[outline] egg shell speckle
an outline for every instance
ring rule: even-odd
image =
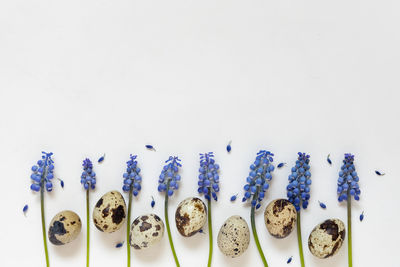
[[[308,246],[311,253],[315,256],[319,258],[327,258],[336,254],[342,245],[345,237],[345,225],[341,220],[337,219],[329,219],[319,224],[314,228],[310,234],[308,241]]]
[[[273,236],[277,238],[284,238],[288,236],[292,232],[296,225],[297,213],[295,208],[293,204],[289,201],[285,199],[277,199],[270,202],[266,208],[264,214],[264,218],[266,227],[269,233]]]
[[[160,217],[154,214],[149,214],[137,217],[133,222],[131,226],[130,239],[130,245],[138,250],[150,247],[155,244],[161,240],[164,234],[164,224]]]
[[[102,196],[96,204],[93,213],[93,220],[96,228],[103,232],[111,233],[121,228],[125,220],[126,216],[126,206],[125,201],[122,195],[117,191],[110,191]]]
[[[75,240],[81,231],[81,225],[82,227],[81,221],[78,215],[72,211],[66,210],[58,213],[54,216],[50,223],[48,233],[48,237],[51,243],[55,245],[63,245]]]
[[[239,256],[243,254],[247,249],[249,245],[250,239],[250,233],[249,228],[246,221],[242,217],[235,215],[237,216],[232,216],[227,219],[222,226],[219,232],[217,240],[218,246],[221,252],[226,256],[234,258]]]
[[[188,237],[192,236],[201,230],[205,224],[207,220],[207,211],[206,206],[202,200],[195,197],[191,197],[184,200],[179,204],[177,209],[175,215],[176,226],[179,232],[183,236]]]

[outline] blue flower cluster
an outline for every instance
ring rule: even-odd
[[[211,199],[210,194],[216,202],[217,200],[217,192],[219,192],[219,177],[218,173],[219,169],[219,165],[215,163],[213,152],[208,153],[200,154],[200,164],[199,173],[200,171],[198,185],[199,186],[198,191],[201,195],[203,193],[206,199],[209,200]]]
[[[179,184],[178,183],[181,179],[180,175],[178,174],[179,168],[179,167],[183,167],[182,166],[180,162],[181,161],[178,157],[174,157],[170,156],[169,159],[164,163],[167,163],[163,168],[161,173],[159,177],[159,183],[158,190],[159,192],[163,192],[167,191],[168,196],[172,196],[174,191],[178,189],[179,188]]]
[[[355,170],[354,161],[354,155],[347,153],[344,160],[343,159],[343,164],[339,173],[337,193],[338,191],[338,196],[339,194],[338,201],[341,202],[348,199],[349,196],[353,196],[355,200],[359,201],[360,197],[359,196],[361,192],[358,184],[359,178]]]
[[[52,157],[53,153],[49,152],[51,153],[42,152],[42,159],[37,162],[37,165],[32,166],[31,170],[32,170],[31,178],[32,182],[30,189],[36,192],[38,192],[44,185],[48,192],[52,191],[53,187],[52,183],[52,179],[54,178],[53,170],[54,172],[54,162],[51,157]]]
[[[310,198],[310,194],[311,176],[309,162],[310,164],[310,156],[304,153],[298,152],[298,158],[295,165],[291,170],[292,173],[288,176],[289,184],[287,187],[287,195],[288,199],[295,207],[298,212],[301,208],[306,209],[309,203],[308,202]]]
[[[247,178],[247,182],[244,187],[245,193],[242,202],[249,200],[253,196],[251,203],[254,208],[255,205],[256,209],[261,208],[261,202],[265,196],[265,192],[269,187],[269,182],[272,178],[272,173],[274,170],[274,166],[272,165],[273,159],[274,154],[268,151],[264,150],[260,150],[257,154],[257,156],[254,162],[250,167],[251,170]]]
[[[81,184],[83,184],[85,190],[89,190],[89,186],[92,190],[95,189],[96,181],[96,175],[94,171],[93,170],[93,165],[90,159],[86,158],[83,162],[82,167],[83,165],[83,171],[81,177]]]
[[[130,192],[131,189],[133,194],[136,197],[141,189],[141,185],[142,177],[139,175],[140,171],[141,171],[139,167],[137,167],[136,155],[130,155],[130,159],[127,163],[127,168],[125,173],[123,174],[124,182],[123,188],[122,188],[124,192]]]

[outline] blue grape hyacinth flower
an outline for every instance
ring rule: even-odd
[[[252,206],[256,207],[256,209],[260,208],[262,200],[264,199],[266,190],[268,190],[270,182],[272,178],[272,172],[274,171],[273,158],[274,154],[266,150],[262,150],[257,153],[256,159],[250,167],[250,171],[249,175],[246,180],[246,184],[244,188],[245,193],[242,202],[251,201]]]
[[[361,193],[358,182],[359,182],[359,178],[354,165],[354,155],[347,153],[344,160],[343,159],[343,164],[339,173],[338,184],[337,192],[339,196],[338,198],[338,202],[347,201],[349,197],[353,196],[354,199],[358,201],[360,198],[360,193]]]
[[[214,156],[213,152],[207,152],[209,153],[200,154],[200,162],[198,188],[199,193],[204,195],[207,200],[211,200],[211,196],[216,202],[218,198],[217,195],[219,191],[219,175],[218,173],[219,169],[219,165],[215,163]]]
[[[181,179],[180,175],[178,173],[180,167],[182,167],[181,163],[179,162],[181,161],[178,157],[174,157],[170,156],[168,160],[164,162],[167,163],[163,168],[158,180],[159,184],[158,189],[159,192],[163,192],[167,191],[167,194],[169,197],[173,195],[174,191],[174,190],[178,190],[179,186],[179,182]]]
[[[37,163],[37,164],[32,166],[31,169],[32,173],[30,177],[32,184],[30,185],[30,189],[35,192],[40,192],[41,214],[42,232],[43,236],[43,240],[45,255],[46,266],[49,267],[49,256],[47,244],[45,216],[44,207],[44,196],[45,190],[48,192],[52,191],[53,188],[52,181],[54,177],[54,162],[52,158],[53,153],[42,152],[42,157]],[[27,206],[24,207],[24,213],[27,209]]]
[[[298,157],[295,163],[295,166],[291,168],[291,173],[288,178],[289,182],[288,186],[286,187],[288,200],[293,204],[297,212],[297,232],[299,253],[301,266],[304,267],[305,265],[304,261],[304,257],[302,245],[301,228],[301,219],[300,212],[301,208],[307,209],[309,203],[310,195],[311,176],[310,167],[310,156],[305,153],[298,152]]]
[[[273,158],[274,154],[268,151],[264,150],[260,150],[257,154],[256,158],[254,162],[250,167],[250,171],[249,175],[246,180],[246,183],[244,187],[245,192],[243,197],[242,202],[251,201],[251,214],[250,212],[251,224],[252,230],[255,242],[264,266],[268,267],[267,262],[260,244],[256,228],[255,219],[255,210],[261,207],[261,203],[265,196],[265,192],[269,187],[269,183],[272,179],[272,172],[274,171]]]
[[[213,152],[203,153],[205,154],[200,153],[200,164],[199,173],[198,190],[199,194],[204,194],[204,196],[207,200],[208,214],[208,219],[209,241],[209,253],[208,262],[207,266],[210,267],[212,262],[213,248],[213,238],[211,208],[211,196],[216,202],[218,199],[217,194],[220,190],[219,185],[219,175],[218,173],[220,168],[219,165],[215,163],[214,156]]]
[[[89,205],[89,195],[90,189],[93,190],[95,189],[96,181],[96,174],[93,170],[93,165],[90,159],[87,158],[83,160],[83,171],[81,175],[81,179],[80,182],[83,186],[86,191],[86,215],[87,223],[86,228],[87,226],[86,235],[87,241],[86,262],[86,266],[89,266],[89,261],[90,251],[89,253],[90,245],[90,225],[89,220],[90,222]]]
[[[137,196],[141,189],[141,184],[142,178],[139,174],[141,170],[138,166],[138,163],[136,159],[138,155],[132,155],[131,153],[129,161],[126,162],[127,166],[126,171],[123,175],[124,180],[123,181],[123,188],[122,186],[123,191],[128,193],[128,199],[129,197],[128,204],[127,220],[126,229],[126,240],[130,239],[131,214],[131,209],[133,200],[132,199],[132,195]],[[131,254],[130,245],[127,245],[127,266],[129,267],[131,263]]]
[[[83,162],[82,167],[83,165],[83,171],[81,177],[81,183],[84,187],[85,191],[89,189],[89,186],[92,190],[95,189],[96,181],[96,175],[94,171],[93,170],[93,165],[90,159],[86,158]]]
[[[31,191],[39,192],[42,187],[45,186],[46,191],[50,192],[53,188],[52,179],[53,181],[54,176],[53,171],[54,173],[54,162],[51,157],[52,157],[53,153],[49,152],[51,153],[42,152],[42,159],[37,162],[37,165],[33,165],[31,169],[32,170],[31,179],[32,183],[30,187]]]
[[[141,184],[142,178],[139,174],[141,170],[137,165],[136,155],[130,155],[130,160],[126,162],[127,166],[126,171],[123,175],[124,180],[123,182],[124,184],[122,188],[124,192],[130,192],[131,189],[133,194],[136,197],[141,189]]]
[[[360,193],[361,193],[358,182],[359,182],[359,178],[355,168],[354,161],[354,155],[347,153],[344,156],[343,164],[339,173],[337,192],[338,196],[339,194],[338,201],[340,202],[347,201],[347,217],[348,251],[348,266],[352,266],[352,224],[351,217],[352,219],[351,204],[351,199],[353,195],[354,200],[359,201],[360,199]]]
[[[173,255],[176,266],[179,267],[180,265],[175,249],[171,233],[169,221],[168,210],[168,203],[169,197],[173,196],[174,190],[179,189],[179,181],[182,179],[178,173],[179,169],[182,165],[179,158],[175,156],[174,157],[170,156],[168,160],[165,161],[166,165],[165,164],[163,168],[159,177],[158,184],[159,182],[158,189],[159,192],[164,192],[165,196],[164,206],[164,210],[165,222],[169,240],[171,251]]]
[[[304,153],[298,152],[298,158],[294,167],[292,167],[291,172],[288,178],[289,184],[287,187],[287,195],[288,199],[295,207],[298,212],[301,208],[305,209],[308,207],[310,196],[311,175],[310,168],[310,156]]]

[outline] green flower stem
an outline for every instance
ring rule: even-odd
[[[348,233],[348,266],[351,267],[352,267],[352,232],[351,213],[351,197],[350,193],[348,193],[347,206],[347,215]]]
[[[130,238],[130,231],[131,213],[132,199],[132,195],[133,187],[132,186],[130,187],[129,196],[128,208],[127,221],[127,227],[126,232],[127,234],[126,239],[127,245],[126,243],[127,251],[127,266],[130,267],[131,265],[131,257]]]
[[[302,241],[301,230],[301,219],[300,212],[301,211],[297,212],[297,235],[298,243],[299,253],[301,264],[302,267],[305,267],[303,251]]]
[[[210,267],[211,266],[213,250],[213,241],[212,224],[211,207],[211,201],[209,198],[207,205],[208,203],[208,221],[209,239],[209,252],[208,265],[206,266]]]
[[[263,263],[264,267],[268,267],[268,265],[259,241],[258,235],[256,230],[255,219],[255,206],[252,205],[251,210],[251,224],[252,230],[256,245]],[[257,191],[253,196],[253,200],[257,200],[258,196],[258,190],[260,189],[257,189]]]
[[[167,182],[167,187],[165,193],[165,204],[164,208],[165,220],[168,236],[169,241],[172,253],[173,253],[174,259],[177,267],[181,267],[180,266],[175,250],[172,238],[171,233],[168,216],[168,200],[169,198],[168,193],[170,181]]]
[[[90,251],[89,253],[90,245],[90,223],[89,206],[89,189],[87,189],[86,192],[86,213],[87,235],[87,241],[86,266],[89,267],[89,257]]]
[[[50,266],[49,261],[48,249],[47,245],[46,228],[45,220],[44,205],[44,187],[42,184],[40,192],[41,206],[41,215],[42,229],[43,239],[45,254],[46,262],[46,266],[48,267]]]

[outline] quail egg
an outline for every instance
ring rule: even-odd
[[[202,200],[195,197],[191,197],[184,200],[179,204],[177,209],[175,215],[176,226],[179,232],[182,236],[189,237],[195,234],[201,230],[205,224],[207,219],[207,211],[206,206]]]
[[[345,226],[343,222],[338,219],[328,219],[315,227],[310,234],[308,241],[308,246],[311,253],[315,256],[319,258],[327,258],[334,255],[341,247],[343,243],[345,236]]]
[[[232,216],[227,219],[222,226],[219,232],[217,239],[218,246],[221,252],[226,256],[234,258],[239,256],[243,254],[247,249],[249,245],[250,239],[250,233],[249,228],[245,220],[241,217],[236,215],[237,216]]]
[[[117,191],[110,191],[101,197],[96,204],[93,213],[93,220],[95,225],[100,231],[104,232],[111,233],[121,228],[125,220],[126,216],[126,205],[123,196]]]
[[[55,245],[63,245],[68,243],[76,239],[79,234],[81,230],[81,221],[78,215],[74,212],[67,210],[57,213],[51,221],[49,226],[48,235],[50,242]]]
[[[133,222],[131,226],[130,239],[130,245],[138,250],[150,247],[161,240],[164,234],[164,224],[160,217],[154,214],[148,214],[141,216],[137,217]]]
[[[297,214],[296,210],[293,204],[289,201],[285,199],[276,199],[269,203],[265,210],[264,215],[265,224],[268,231],[271,235],[277,238],[284,238],[288,236],[292,231],[295,227],[296,222]]]

